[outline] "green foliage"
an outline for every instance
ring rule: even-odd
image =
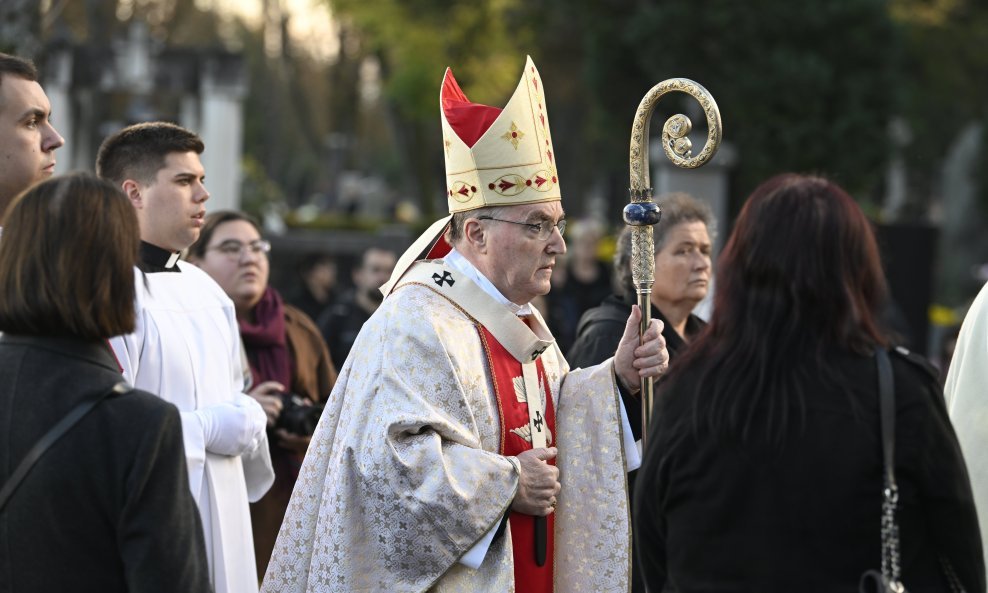
[[[700,11],[690,2],[651,3],[625,12],[603,28],[608,39],[596,40],[596,47],[611,43],[610,51],[588,54],[589,73],[617,76],[626,69],[652,84],[671,77],[689,77],[703,84],[716,98],[724,118],[725,138],[738,149],[737,190],[744,194],[769,175],[786,170],[822,172],[834,176],[858,195],[871,195],[877,190],[888,151],[886,127],[889,115],[894,112],[895,64],[899,41],[883,0],[842,0],[805,4],[779,0],[757,0],[742,3],[731,0],[708,0]],[[608,105],[611,85],[595,85],[602,105]],[[660,106],[653,121],[665,121],[660,115],[679,105]],[[597,118],[604,126],[616,125],[607,116]],[[590,30],[591,40],[601,34]]]
[[[934,192],[940,169],[930,164],[939,165],[961,129],[971,121],[985,121],[988,112],[988,54],[983,50],[988,44],[988,5],[972,0],[892,0],[892,13],[906,35],[905,68],[910,74],[909,83],[903,90],[903,113],[911,126],[913,139],[906,151],[909,167],[910,181],[919,202]],[[982,169],[979,181],[982,210],[982,215],[988,215],[988,184]]]
[[[248,155],[242,161],[242,170],[243,174],[241,200],[241,209],[262,220],[265,212],[273,208],[279,210],[284,208],[286,204],[285,196],[279,184],[269,176],[261,163],[255,158]]]
[[[403,117],[436,124],[439,88],[446,66],[456,66],[458,81],[473,101],[498,103],[505,98],[505,89],[513,90],[520,72],[520,60],[534,33],[531,28],[515,22],[511,12],[521,3],[517,0],[502,0],[494,2],[448,2],[436,0],[330,0],[334,10],[360,30],[370,52],[381,57],[385,73],[385,93],[395,102]]]

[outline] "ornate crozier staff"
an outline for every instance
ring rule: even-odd
[[[711,94],[700,84],[686,78],[673,78],[655,85],[643,98],[635,114],[630,141],[630,202],[623,210],[623,219],[632,229],[632,250],[631,261],[632,277],[636,287],[638,304],[641,310],[640,341],[650,322],[650,297],[654,280],[654,254],[653,227],[661,218],[660,208],[653,201],[649,173],[648,131],[652,112],[659,99],[669,92],[678,91],[691,95],[699,102],[705,112],[708,128],[707,142],[698,156],[692,157],[692,144],[688,137],[693,125],[687,116],[680,114],[670,117],[663,126],[662,137],[664,151],[669,160],[681,168],[697,168],[709,161],[719,147],[722,135],[722,124],[719,109]],[[652,412],[653,382],[651,376],[641,379],[642,425],[642,444],[644,448],[647,431]]]

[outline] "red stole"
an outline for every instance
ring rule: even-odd
[[[500,455],[513,456],[532,448],[532,443],[521,435],[530,435],[528,404],[519,400],[525,392],[522,376],[522,366],[495,338],[486,328],[480,327],[480,335],[486,351],[496,393],[500,415],[501,446]],[[534,516],[510,511],[509,520],[513,549],[516,593],[553,593],[553,549],[554,513],[547,516],[547,552],[545,565],[536,566],[534,546]],[[542,359],[537,359],[536,364],[538,380],[546,394],[544,415],[549,433],[548,446],[555,446],[555,415],[551,392],[546,378]],[[547,462],[555,465],[554,459]]]

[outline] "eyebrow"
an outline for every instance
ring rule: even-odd
[[[553,221],[553,218],[546,213],[542,212],[536,212],[529,215],[526,220],[533,223],[544,221]],[[566,215],[564,211],[557,220],[556,218],[556,222],[566,219]]]
[[[205,180],[205,176],[204,174],[200,176],[193,172],[184,171],[182,172],[176,173],[173,177],[174,180],[190,179],[194,179]]]
[[[42,108],[33,107],[28,109],[23,112],[20,118],[22,120],[26,119],[30,117],[36,117],[46,119],[50,118],[52,112],[45,112]]]
[[[678,246],[686,246],[709,247],[713,246],[711,242],[702,242],[696,241],[689,239],[685,239],[672,244]]]

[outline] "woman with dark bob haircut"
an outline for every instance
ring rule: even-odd
[[[84,174],[49,179],[18,196],[7,210],[0,247],[0,429],[0,483],[6,485],[34,445],[81,404],[112,392],[71,428],[34,463],[0,511],[0,590],[41,592],[210,591],[200,520],[187,483],[180,419],[177,409],[150,393],[114,388],[122,376],[106,340],[111,336],[134,331],[134,266],[138,258],[139,231],[134,209],[123,194],[111,184]]]
[[[656,408],[635,495],[635,523],[639,538],[638,556],[649,591],[854,592],[864,571],[880,568],[883,479],[875,350],[889,347],[877,318],[886,300],[886,285],[870,221],[842,188],[824,178],[787,174],[765,181],[747,200],[721,256],[712,320],[690,349],[674,363],[657,393]],[[946,413],[937,377],[920,358],[900,350],[891,354],[896,400],[896,470],[898,479],[902,580],[909,591],[950,591],[940,561],[948,561],[968,593],[985,592],[985,572],[974,505],[963,457]]]

